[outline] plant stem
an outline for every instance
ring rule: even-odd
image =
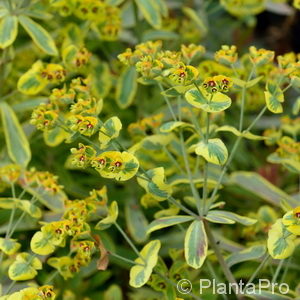
[[[184,174],[185,173],[184,171],[177,161],[173,156],[171,152],[169,151],[165,145],[164,144],[163,148],[165,152],[172,162],[177,168],[180,172]]]
[[[154,270],[154,273],[161,277],[164,280],[177,289],[178,288],[176,283],[173,282],[173,281],[163,274],[159,272]],[[197,296],[191,292],[187,294],[189,295],[189,296],[196,300],[201,300],[203,299]]]
[[[162,94],[163,97],[168,107],[174,121],[177,121],[177,118],[175,114],[171,104],[168,98],[167,96],[166,98],[166,96]],[[161,83],[159,82],[158,81],[159,90],[160,89],[162,93],[164,90]]]
[[[257,275],[266,263],[269,260],[270,256],[269,254],[266,254],[264,258],[258,267],[252,275],[249,280],[245,286],[245,287],[252,283],[254,279],[255,279]]]
[[[233,147],[231,151],[228,159],[222,170],[217,182],[217,183],[212,193],[211,198],[212,200],[215,197],[222,182],[224,176],[231,162],[232,161],[236,151],[242,138],[240,135],[236,140]],[[207,209],[209,209],[208,207]]]
[[[17,221],[14,225],[9,234],[8,238],[10,238],[13,234],[17,228],[20,223],[23,219],[25,217],[26,213],[24,210],[21,215]],[[37,200],[39,200],[35,198],[35,197],[34,195],[30,201],[33,205]]]
[[[127,263],[129,263],[133,265],[137,265],[144,266],[140,264],[139,264],[132,260],[126,258],[110,251],[109,250],[108,254],[114,257]]]
[[[203,208],[202,212],[205,212],[206,208],[206,202],[208,194],[207,188],[208,172],[208,163],[205,159],[204,165],[203,176],[204,176],[203,191],[202,202],[203,200]],[[209,131],[210,123],[209,113],[207,113],[206,116],[206,130],[205,139],[205,143],[208,144],[209,135]]]
[[[123,229],[119,226],[117,222],[114,223],[114,224],[118,230],[122,235],[127,242],[135,253],[136,253],[137,256],[143,260],[144,263],[145,261],[143,257],[142,258],[140,252],[138,250],[135,246],[134,244]]]
[[[272,279],[272,284],[276,283],[277,280],[280,272],[282,268],[284,262],[283,258],[282,261],[281,259],[277,267],[274,275]]]
[[[239,136],[236,140],[231,151],[228,159],[222,170],[222,171],[219,177],[216,185],[212,193],[211,199],[212,198],[213,200],[216,195],[218,190],[218,189],[222,182],[224,176],[236,152],[240,142],[243,137],[241,136]],[[250,131],[251,127],[252,129],[253,127],[262,116],[265,112],[267,108],[265,105],[264,107],[261,111],[253,121],[247,128],[245,131],[246,132]]]
[[[267,106],[264,106],[262,110],[260,112],[248,127],[245,131],[250,131],[256,123],[262,116],[265,112],[267,108]]]
[[[206,259],[206,264],[208,268],[210,274],[213,280],[214,278],[218,284],[219,282],[220,284],[220,281],[212,265],[208,259]],[[222,294],[223,299],[227,300],[229,298],[224,294]]]
[[[229,283],[237,285],[237,283],[230,269],[226,263],[223,257],[219,247],[216,242],[208,223],[205,221],[204,220],[204,224],[208,239],[212,248],[213,249],[215,254],[222,269],[224,274],[229,282]],[[236,294],[237,299],[241,300],[244,298],[240,295]]]
[[[188,176],[190,186],[194,199],[195,199],[198,212],[199,216],[203,215],[202,214],[201,205],[201,200],[198,192],[195,186],[189,163],[188,158],[185,147],[183,135],[181,129],[180,132],[180,141],[182,152],[181,150],[183,157],[185,166]]]
[[[183,205],[179,202],[178,202],[171,196],[166,199],[173,204],[173,205],[178,206],[181,210],[185,212],[189,215],[194,216],[192,217],[198,218],[199,216],[197,215],[189,209]]]
[[[246,83],[243,87],[242,91],[241,108],[240,113],[239,130],[241,132],[243,128],[244,112],[245,102],[247,86],[246,85],[251,79],[255,69],[255,65],[253,63],[252,69],[250,73]]]

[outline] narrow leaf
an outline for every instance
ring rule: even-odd
[[[56,56],[58,55],[58,51],[56,47],[55,43],[50,34],[40,25],[27,16],[21,15],[18,18],[21,24],[26,31],[30,36],[36,45],[43,51],[50,55]]]
[[[25,167],[27,166],[31,158],[31,153],[29,143],[23,130],[14,112],[7,103],[3,102],[0,105],[1,114],[3,125],[6,143],[7,148],[9,156],[13,162],[14,162]]]

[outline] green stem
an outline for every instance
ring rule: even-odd
[[[117,222],[114,223],[114,224],[118,230],[122,235],[127,242],[135,253],[136,253],[137,256],[143,260],[143,262],[145,262],[144,258],[143,258],[138,250],[135,246],[134,244],[123,229],[119,226]]]
[[[144,266],[141,264],[139,264],[132,260],[126,258],[110,251],[109,250],[108,254],[114,257],[127,263],[129,263],[133,265],[137,265]]]
[[[207,266],[212,279],[215,279],[217,283],[220,283],[220,278],[219,280],[218,276],[215,271],[212,265],[208,259],[206,259],[206,264]],[[223,299],[227,300],[229,298],[224,294],[222,294]]]
[[[15,203],[11,212],[8,226],[8,230],[7,228],[5,239],[7,239],[9,235],[11,228],[15,213],[16,209],[16,206]],[[11,185],[12,194],[13,198],[16,198],[15,187],[13,182]]]
[[[8,238],[10,238],[14,233],[18,226],[21,222],[25,216],[26,214],[26,213],[24,210],[21,215],[17,221],[14,225],[9,234]],[[30,201],[33,204],[37,201],[37,198],[36,200],[34,195]]]
[[[264,106],[263,108],[253,121],[248,127],[245,131],[248,132],[246,131],[250,131],[257,122],[262,116],[265,112],[267,110],[267,106]]]
[[[199,216],[203,215],[202,214],[201,205],[201,200],[198,192],[195,186],[189,163],[188,158],[185,147],[183,135],[181,129],[180,132],[180,141],[182,152],[181,150],[183,157],[185,166],[189,181],[190,186],[194,199],[195,199],[198,212]]]
[[[250,285],[254,280],[260,271],[264,266],[267,262],[269,260],[270,256],[269,254],[266,254],[264,258],[258,267],[252,275],[249,280],[245,286],[246,287]]]
[[[171,114],[174,121],[178,121],[177,120],[175,113],[169,100],[167,96],[166,98],[166,96],[162,94],[163,97],[166,103]],[[159,82],[158,81],[158,86],[162,93],[164,90],[161,83]]]
[[[206,210],[206,202],[208,194],[207,186],[208,176],[208,163],[205,159],[204,165],[204,169],[203,174],[204,178],[203,189],[202,202],[203,200],[203,212],[207,211]],[[206,116],[206,128],[205,143],[208,144],[209,137],[209,133],[210,123],[209,113],[207,113]]]
[[[277,267],[274,275],[272,279],[272,284],[276,283],[277,280],[280,272],[282,268],[284,262],[283,258],[282,261],[281,259]]]
[[[236,140],[231,151],[228,159],[222,170],[217,182],[217,183],[212,193],[211,199],[214,199],[221,184],[224,176],[229,166],[233,159],[238,147],[241,140],[242,140],[242,136],[239,136]],[[267,108],[266,105],[248,127],[245,131],[245,132],[250,131],[250,129],[254,127],[254,126],[257,122],[262,116],[265,112]]]
[[[255,70],[255,66],[253,63],[252,69],[250,73],[246,83],[243,87],[242,92],[241,107],[240,114],[239,131],[241,132],[243,128],[244,112],[245,103],[246,93],[247,88],[246,84],[250,81]]]
[[[223,257],[220,249],[216,242],[208,223],[205,221],[204,220],[204,224],[207,236],[211,246],[215,254],[222,269],[225,276],[229,282],[229,283],[237,285],[237,283],[230,269],[226,263]],[[236,295],[237,299],[241,300],[242,299],[244,298],[237,294]]]
[[[171,196],[166,199],[174,205],[177,206],[183,211],[187,213],[187,214],[196,218],[200,217],[186,207],[179,202],[178,202]]]
[[[173,281],[163,274],[155,270],[154,269],[154,273],[161,277],[164,280],[174,287],[176,289],[178,288],[176,283],[173,282]],[[191,297],[196,300],[201,300],[203,299],[199,297],[194,294],[195,293],[190,292],[189,294],[188,292],[189,297]]]
[[[165,152],[174,165],[175,165],[180,172],[184,174],[185,173],[184,171],[177,161],[173,156],[171,152],[169,151],[165,145],[164,144],[163,148]]]

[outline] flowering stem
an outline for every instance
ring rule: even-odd
[[[6,232],[5,239],[7,239],[11,236],[9,234],[11,230],[11,228],[13,221],[16,209],[16,205],[14,204],[13,208],[10,215],[8,227]],[[12,197],[15,198],[16,198],[15,188],[14,183],[11,183],[11,187]],[[0,259],[0,264],[1,266],[2,262],[4,254],[5,253],[1,252]]]
[[[219,248],[217,244],[210,228],[207,222],[207,221],[204,220],[204,224],[208,239],[212,248],[213,248],[215,254],[222,269],[224,274],[229,282],[232,284],[237,285],[237,283],[230,269],[226,263]],[[238,300],[239,299],[240,300],[244,298],[240,295],[236,294]]]
[[[166,96],[162,94],[163,97],[168,107],[174,121],[178,121],[177,120],[176,114],[175,114],[171,104],[168,98],[167,96],[166,98]],[[160,82],[158,82],[158,85],[162,93],[164,90]]]
[[[202,212],[205,212],[206,208],[206,203],[208,194],[207,189],[208,171],[208,163],[205,159],[204,165],[203,178],[204,176],[203,191],[203,196],[202,194],[203,202],[203,208]],[[205,143],[208,144],[209,135],[209,131],[210,123],[209,113],[206,113],[206,128]]]
[[[173,205],[178,206],[181,210],[194,217],[198,218],[198,215],[197,215],[186,207],[179,202],[178,202],[171,196],[166,199],[173,204]]]
[[[122,235],[127,242],[135,253],[136,253],[137,256],[143,260],[143,262],[145,262],[144,258],[143,258],[138,250],[135,246],[134,244],[128,236],[118,224],[116,221],[114,224],[118,230]]]
[[[114,257],[127,263],[129,263],[133,265],[135,265],[144,266],[144,265],[137,263],[134,261],[119,255],[110,251],[109,250],[108,254]]]
[[[26,213],[24,210],[23,212],[17,221],[14,225],[9,234],[8,237],[9,238],[11,237],[17,228],[20,223],[23,219],[25,217]],[[30,201],[32,205],[33,204],[39,199],[34,198],[36,197],[34,196],[33,196]]]
[[[282,268],[284,261],[284,259],[280,260],[280,261],[277,267],[274,275],[272,279],[272,284],[276,283],[277,280],[280,272]]]
[[[264,258],[258,267],[252,275],[249,280],[245,286],[246,287],[250,285],[256,277],[257,275],[263,267],[267,262],[269,260],[270,256],[269,254],[266,254]],[[245,290],[244,288],[243,292]]]
[[[180,172],[184,174],[185,173],[184,171],[177,161],[170,152],[164,144],[163,148],[165,152],[170,159]]]
[[[240,114],[239,131],[242,131],[243,127],[244,114],[244,110],[246,94],[247,87],[246,84],[250,81],[255,70],[255,66],[253,63],[252,69],[246,82],[244,86],[243,87],[242,92],[241,107]]]
[[[197,208],[199,215],[202,215],[201,204],[201,200],[198,192],[195,186],[189,163],[188,158],[185,147],[183,135],[181,129],[180,131],[180,142],[182,151],[181,151],[183,156],[185,167],[188,175],[190,187],[194,198],[195,199]]]

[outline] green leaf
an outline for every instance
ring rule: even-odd
[[[104,62],[101,62],[93,68],[92,73],[93,71],[92,82],[92,90],[98,98],[103,98],[107,96],[111,88],[112,84],[112,76],[111,76],[108,64]]]
[[[195,220],[189,227],[186,233],[185,237],[184,246],[185,258],[188,265],[198,270],[203,264],[205,260],[207,255],[208,245],[207,237],[204,226],[203,221],[199,220]]]
[[[189,7],[183,7],[183,11],[185,15],[191,19],[197,26],[200,32],[201,36],[207,35],[206,34],[208,30],[206,25],[203,20],[203,16],[202,18],[199,17],[199,13],[197,12],[193,9]]]
[[[29,143],[23,130],[14,112],[7,103],[3,102],[0,105],[1,114],[4,131],[6,144],[9,156],[13,162],[22,166],[25,167],[27,166],[31,158],[31,153]]]
[[[134,66],[130,66],[124,70],[118,80],[116,90],[116,99],[117,103],[120,108],[124,109],[130,106],[132,103],[134,99],[137,89],[137,74],[136,70]]]
[[[99,136],[100,148],[102,149],[106,148],[111,140],[118,137],[119,135],[119,133],[122,128],[122,124],[119,118],[115,116],[107,120],[101,127],[99,131]]]
[[[162,167],[158,167],[160,168],[155,168],[147,171],[146,174],[141,176],[137,178],[138,183],[145,189],[147,193],[151,194],[155,199],[160,200],[164,200],[170,196],[172,192],[172,187],[169,185],[165,183],[165,179],[164,168]]]
[[[172,31],[162,30],[148,30],[143,33],[142,40],[143,42],[152,40],[175,40],[179,38],[179,35],[176,33]]]
[[[30,36],[34,42],[41,50],[50,55],[56,56],[58,55],[58,51],[56,47],[55,43],[50,34],[40,25],[27,16],[21,15],[18,18],[20,23],[26,31]]]
[[[194,219],[192,216],[185,216],[177,215],[179,216],[174,216],[166,217],[155,220],[149,224],[147,232],[148,234],[154,231],[164,228],[172,226],[186,222],[191,221]]]
[[[154,240],[146,244],[140,253],[140,257],[135,260],[135,261],[138,265],[133,266],[130,270],[130,283],[129,281],[130,286],[135,287],[133,288],[138,288],[146,284],[150,277],[152,273],[153,269],[157,263],[158,259],[158,253],[160,249],[161,245],[160,241],[158,240]]]
[[[55,147],[62,143],[68,136],[69,134],[64,130],[60,127],[58,126],[54,128],[49,130],[45,130],[43,133],[43,137],[46,145],[50,146],[51,147]]]
[[[114,223],[115,223],[118,217],[118,213],[119,213],[118,209],[118,205],[116,201],[113,201],[110,206],[108,210],[108,214],[106,217],[96,224],[95,229],[102,230],[104,230],[108,228]]]
[[[233,224],[236,222],[234,221],[229,219],[217,213],[214,212],[216,211],[209,211],[206,216],[205,219],[213,223],[226,224]]]
[[[103,299],[108,300],[123,300],[122,291],[122,290],[118,285],[114,284],[113,284],[105,291]]]
[[[0,21],[0,48],[3,49],[9,46],[15,41],[18,31],[18,18],[15,16],[7,15],[5,16]]]
[[[278,87],[272,90],[270,89],[272,88],[268,87],[267,86],[268,90],[264,92],[265,96],[266,104],[268,109],[272,112],[276,114],[282,113],[283,112],[283,108],[282,104],[284,101],[284,95],[281,89]]]
[[[300,204],[293,198],[287,194],[283,191],[272,184],[262,176],[254,172],[249,172],[239,171],[231,174],[230,179],[230,183],[238,185],[244,189],[249,191],[270,203],[274,205],[279,206],[282,199],[285,199],[293,208]]]
[[[275,259],[284,259],[292,255],[294,251],[295,247],[295,243],[296,235],[291,234],[285,227],[282,223],[282,219],[278,219],[274,225],[271,228],[268,233],[268,238],[267,245],[269,254]]]
[[[224,143],[219,139],[209,139],[207,144],[203,141],[199,142],[196,146],[195,151],[196,154],[201,156],[205,158],[205,160],[211,163],[219,165],[224,165],[227,160],[228,156],[228,152],[226,147]]]
[[[211,210],[210,212],[209,210],[208,216],[213,216],[228,219],[234,222],[234,223],[237,222],[246,226],[250,226],[256,223],[257,221],[257,220],[247,217],[241,216],[237,214],[228,211],[218,210]]]
[[[234,252],[226,258],[226,262],[229,267],[231,267],[236,264],[247,261],[251,260],[255,260],[261,258],[266,252],[266,247],[263,245],[256,245],[240,251],[236,252]]]
[[[125,214],[127,227],[130,233],[134,240],[138,243],[144,243],[147,239],[147,230],[148,222],[143,212],[138,204],[133,200],[128,200],[126,201],[125,210]]]
[[[201,89],[193,88],[191,89],[185,93],[185,98],[188,103],[197,108],[199,108],[207,112],[219,112],[225,110],[230,107],[231,103],[231,98],[226,95],[222,93],[219,92],[212,94],[207,93],[204,89],[200,88]]]
[[[47,86],[47,80],[41,76],[40,72],[43,67],[43,65],[41,61],[36,61],[31,68],[20,77],[17,84],[18,90],[24,94],[29,95],[33,95],[38,93]]]
[[[237,78],[233,78],[233,81],[234,85],[238,86],[238,87],[242,88],[244,87],[249,88],[257,84],[263,77],[264,76],[261,76],[257,77],[249,81],[248,82]]]
[[[28,214],[32,217],[38,219],[42,217],[42,212],[40,208],[35,205],[31,203],[31,201],[26,200],[22,200],[16,199],[20,201],[17,202],[17,207]]]
[[[240,137],[240,136],[250,140],[263,140],[267,139],[266,137],[255,135],[248,131],[245,131],[241,132],[237,129],[235,127],[227,125],[225,125],[216,129],[216,132],[229,132],[235,135],[236,136]]]
[[[156,29],[160,29],[162,24],[162,20],[160,12],[160,5],[156,1],[150,0],[135,0],[136,3],[138,7],[141,11],[143,15],[149,24],[153,26]]]
[[[9,268],[8,273],[10,279],[16,281],[23,281],[33,279],[37,274],[37,270],[41,270],[42,269],[42,265],[41,261],[37,258],[28,254],[29,253],[21,253],[19,254],[18,254],[15,261],[11,264]]]
[[[21,245],[21,244],[16,241],[18,240],[6,238],[0,238],[0,250],[4,252],[7,255],[12,255],[14,254],[20,249]]]
[[[33,236],[31,240],[30,247],[31,245],[31,250],[35,253],[39,255],[48,255],[54,252],[55,248],[55,245],[51,242],[52,236],[50,233],[45,233],[41,231],[37,231]]]
[[[168,133],[178,128],[187,127],[192,127],[194,126],[190,124],[185,122],[177,121],[171,121],[166,123],[165,123],[160,127],[160,131],[164,133]]]
[[[277,164],[281,164],[285,167],[290,171],[294,173],[300,174],[300,162],[295,159],[283,157],[281,157],[277,154],[279,153],[274,152],[267,157],[267,161],[273,163]]]

